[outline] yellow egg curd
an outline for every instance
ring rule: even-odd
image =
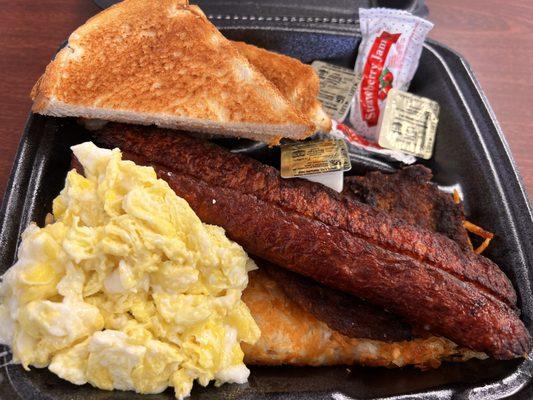
[[[102,149],[87,141],[71,148],[84,169],[84,177],[74,170],[68,172],[65,187],[53,203],[53,221],[42,228],[32,223],[23,234],[16,264],[6,272],[0,285],[0,342],[11,347],[14,361],[24,366],[47,367],[60,377],[78,385],[89,383],[101,389],[135,390],[140,393],[159,393],[171,385],[179,399],[189,396],[194,380],[205,386],[214,379],[216,386],[226,382],[244,383],[250,373],[244,364],[240,342],[254,343],[261,333],[240,296],[248,283],[248,272],[256,266],[240,246],[226,238],[223,228],[202,223],[185,200],[177,196],[163,180],[157,179],[154,169],[122,160],[121,151]]]

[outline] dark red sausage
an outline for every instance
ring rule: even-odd
[[[512,307],[516,305],[516,294],[509,280],[496,264],[484,257],[471,252],[464,252],[459,245],[445,236],[411,224],[364,204],[345,198],[322,185],[299,179],[281,179],[277,170],[243,155],[234,154],[214,144],[172,131],[151,127],[141,127],[118,124],[110,124],[98,134],[98,141],[110,147],[118,147],[125,151],[143,155],[147,159],[168,169],[195,177],[210,184],[233,189],[252,195],[263,201],[276,205],[284,210],[294,212],[343,230],[377,246],[434,266],[453,275],[459,279],[468,282],[505,302]]]
[[[460,345],[484,352],[496,358],[503,359],[525,356],[530,346],[529,334],[515,312],[504,303],[451,274],[431,265],[372,244],[345,231],[276,206],[235,190],[211,185],[197,179],[156,167],[159,176],[167,181],[173,190],[187,201],[202,221],[224,227],[229,237],[243,246],[248,252],[337,289],[351,293],[402,316],[415,325],[422,326],[429,331],[450,338]]]
[[[257,258],[255,260],[260,269],[264,271],[277,282],[288,298],[313,315],[319,320],[324,322],[332,329],[348,337],[355,338],[364,338],[390,342],[397,342],[405,340],[409,340],[413,337],[410,326],[402,321],[399,317],[347,293],[324,286],[313,280]]]
[[[320,185],[300,180],[282,180],[274,169],[242,156],[236,156],[225,150],[196,139],[154,128],[135,128],[115,126],[103,132],[100,138],[108,145],[139,153],[124,155],[141,164],[154,164],[159,175],[168,182],[178,195],[184,197],[203,221],[224,227],[229,237],[241,244],[251,253],[330,286],[351,293],[404,317],[411,323],[450,338],[459,344],[503,359],[525,355],[531,345],[529,335],[513,309],[516,296],[509,281],[496,265],[484,258],[462,250],[452,241],[445,237],[406,223],[358,202],[343,199]],[[161,167],[159,162],[173,167]]]

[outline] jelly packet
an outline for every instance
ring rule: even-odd
[[[376,143],[366,139],[357,133],[351,128],[344,124],[333,121],[332,129],[328,135],[329,137],[342,138],[349,143],[350,152],[356,152],[361,154],[376,155],[384,159],[398,161],[408,165],[412,164],[416,162],[416,157],[410,154],[407,154],[401,151],[388,149],[382,147]]]
[[[402,90],[407,90],[417,68],[426,34],[434,27],[432,23],[402,10],[379,8],[359,9],[362,39],[355,65],[355,74],[361,78],[351,107],[350,121],[356,131],[368,139],[377,143],[378,139],[380,119],[384,109],[388,93],[391,88]]]

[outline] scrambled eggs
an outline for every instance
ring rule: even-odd
[[[239,245],[227,239],[222,228],[203,224],[185,201],[177,196],[164,181],[157,179],[154,168],[137,166],[133,162],[121,160],[121,151],[101,149],[89,142],[71,148],[85,170],[85,177],[73,170],[68,173],[65,187],[53,203],[54,222],[40,228],[32,223],[23,234],[17,262],[3,277],[0,289],[3,302],[0,306],[0,342],[11,346],[15,362],[20,362],[26,370],[30,366],[47,367],[60,377],[76,384],[89,383],[101,389],[134,390],[141,393],[158,393],[173,385],[177,398],[183,398],[189,394],[195,379],[204,386],[214,379],[217,385],[227,382],[244,383],[250,373],[244,364],[240,342],[255,343],[260,331],[240,296],[248,282],[248,272],[256,267]]]

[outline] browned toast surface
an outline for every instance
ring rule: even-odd
[[[316,73],[312,67],[303,63],[296,59],[242,42],[233,42],[237,48],[249,61],[254,66],[268,79],[273,82],[280,91],[293,105],[300,113],[310,119],[315,125],[317,129],[323,132],[329,132],[331,128],[331,120],[323,110],[321,105],[317,98],[319,90],[319,79]]]
[[[280,137],[304,138],[313,132],[312,124],[296,111],[275,86],[253,67],[237,50],[207,19],[199,8],[178,0],[164,0],[153,2],[126,0],[93,17],[71,35],[67,46],[58,53],[32,91],[35,112],[61,116],[79,116],[162,126],[256,138],[274,142]]]

